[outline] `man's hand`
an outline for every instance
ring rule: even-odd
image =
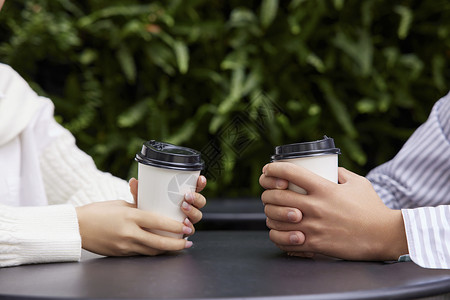
[[[392,210],[385,206],[374,190],[370,182],[365,178],[355,174],[343,168],[339,168],[339,185],[323,178],[306,169],[287,162],[277,162],[266,165],[260,178],[260,185],[267,189],[262,195],[262,200],[265,205],[265,212],[267,216],[267,225],[270,229],[270,239],[281,249],[292,255],[308,257],[314,254],[321,254],[351,260],[397,260],[399,256],[408,253],[405,233],[401,211],[397,210]],[[307,195],[302,195],[286,189],[289,181],[307,190]]]

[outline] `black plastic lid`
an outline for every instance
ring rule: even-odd
[[[143,164],[168,169],[191,171],[203,170],[204,166],[204,162],[201,158],[200,152],[190,148],[177,146],[167,143],[151,140],[144,143],[142,147],[141,152],[136,154],[135,160]]]
[[[310,142],[298,143],[291,144],[279,146],[275,147],[275,154],[271,157],[272,161],[280,160],[285,159],[297,158],[311,156],[323,155],[332,154],[341,154],[340,149],[335,147],[334,140],[324,135],[324,139]]]

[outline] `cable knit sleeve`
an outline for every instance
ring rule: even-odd
[[[129,187],[126,181],[113,176],[109,173],[98,171],[92,158],[75,146],[75,139],[68,131],[64,131],[58,138],[46,148],[41,157],[40,163],[46,192],[49,204],[69,203],[78,206],[94,202],[113,200],[124,200],[129,202],[133,202],[133,198],[129,190]]]
[[[72,205],[61,205],[34,207],[12,207],[4,205],[0,205],[0,267],[13,266],[24,264],[53,262],[76,261],[80,260],[81,250],[81,241],[75,209]]]

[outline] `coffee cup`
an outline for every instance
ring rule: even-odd
[[[307,169],[333,182],[338,183],[338,154],[340,154],[340,149],[335,147],[334,140],[324,135],[324,139],[315,141],[290,144],[278,146],[275,149],[275,154],[271,157],[272,162],[279,161],[289,162]],[[288,183],[288,189],[302,194],[307,194],[307,192],[302,188],[290,182]]]
[[[204,166],[200,152],[190,148],[177,146],[172,144],[151,140],[144,143],[140,153],[137,153],[135,159],[138,163],[138,208],[144,210],[149,211],[166,216],[182,223],[187,216],[181,211],[181,204],[186,193],[195,192],[199,175]],[[184,235],[157,230],[151,230],[151,232],[161,235],[171,237],[180,238]]]

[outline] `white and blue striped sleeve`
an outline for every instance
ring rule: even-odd
[[[435,104],[427,121],[415,131],[395,157],[390,161],[372,170],[367,176],[372,183],[376,191],[385,204],[392,209],[401,209],[403,216],[410,258],[421,267],[450,269],[450,92]]]

